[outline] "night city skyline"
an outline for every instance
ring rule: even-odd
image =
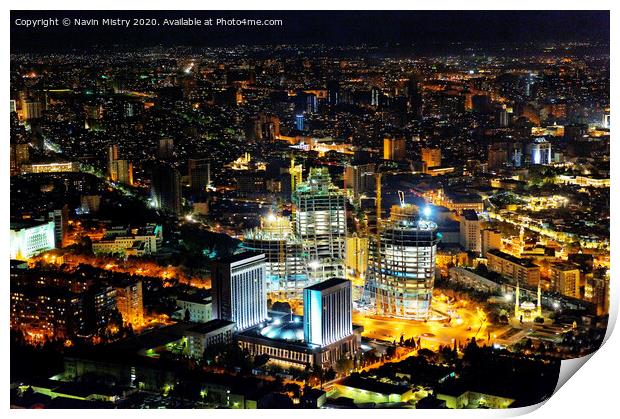
[[[431,409],[518,408],[545,402],[555,391],[562,361],[590,355],[603,344],[610,312],[610,119],[610,12],[603,11],[11,11],[10,96],[10,408],[141,409],[153,408],[314,409],[367,408]]]

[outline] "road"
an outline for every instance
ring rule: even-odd
[[[492,332],[489,326],[486,315],[482,310],[474,305],[461,302],[457,305],[433,299],[433,308],[443,313],[450,314],[452,320],[436,321],[438,320],[420,321],[377,317],[358,311],[354,311],[352,323],[364,326],[363,336],[374,339],[399,342],[402,335],[403,339],[420,338],[422,347],[432,349],[437,349],[439,345],[452,345],[455,341],[462,344],[474,337],[487,341],[488,334]]]

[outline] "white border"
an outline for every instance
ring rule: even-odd
[[[377,1],[361,0],[354,2],[327,0],[316,0],[309,2],[286,0],[277,0],[212,2],[179,0],[173,2],[158,0],[128,2],[119,0],[108,0],[104,2],[86,2],[74,0],[54,1],[31,0],[26,2],[10,3],[3,8],[4,28],[2,39],[4,46],[3,85],[5,101],[9,96],[9,64],[10,10],[7,6],[20,10],[219,10],[340,10],[344,9],[365,10],[513,10],[612,10],[611,17],[611,68],[613,76],[611,81],[612,103],[618,96],[620,89],[613,79],[617,73],[616,54],[617,16],[614,6],[617,2],[593,0],[587,2],[551,0],[541,1],[524,0],[516,4],[494,0],[481,0],[465,2],[453,0],[445,0],[439,4],[435,3],[388,0]],[[587,359],[592,358],[588,363],[588,368],[581,369],[573,380],[569,379],[549,401],[540,406],[502,411],[470,410],[426,411],[419,413],[427,417],[483,417],[514,416],[531,412],[532,417],[564,416],[573,417],[595,416],[608,417],[615,406],[619,368],[620,340],[617,333],[610,336],[618,313],[618,291],[616,269],[612,263],[610,324],[604,345],[595,355],[563,363],[562,373],[564,377],[571,377]],[[44,414],[48,417],[71,417],[84,415],[83,411],[48,411],[44,412],[11,410],[10,415],[29,415]],[[263,414],[258,411],[209,410],[195,413],[218,417],[233,417]],[[612,164],[612,178],[611,213],[620,218],[618,189],[615,185],[619,176],[618,171]],[[2,283],[5,306],[2,312],[3,324],[8,325],[9,268],[6,263]],[[9,154],[4,152],[0,170],[6,176],[1,184],[0,196],[9,196]],[[0,208],[5,233],[4,239],[0,241],[4,254],[8,254],[9,207],[5,205]],[[115,416],[130,417],[169,415],[165,410],[148,411],[114,411]],[[338,410],[297,410],[294,414],[301,417],[342,415]],[[8,333],[2,333],[1,337],[5,350],[1,371],[8,377]],[[277,418],[289,416],[291,411],[271,411],[264,414]],[[611,237],[620,237],[617,219],[611,221]],[[408,410],[390,410],[390,416],[413,415],[417,414]],[[91,410],[87,414],[93,417],[103,417],[109,415],[109,411]],[[616,141],[611,140],[612,158],[616,158],[619,146]],[[612,255],[619,254],[617,240],[611,240]],[[3,406],[8,409],[8,388],[2,393]],[[9,118],[4,117],[4,134],[9,132]],[[345,414],[355,414],[356,410],[347,410]],[[381,413],[359,412],[363,415]]]

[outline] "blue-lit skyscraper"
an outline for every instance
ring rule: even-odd
[[[265,255],[254,252],[246,252],[224,258],[213,263],[212,268],[212,305],[213,317],[217,319],[232,321],[236,323],[237,330],[241,331],[257,325],[267,318],[267,293],[266,276]]]
[[[351,281],[339,278],[334,278],[318,283],[304,289],[304,341],[323,347],[335,343],[352,335],[352,306]]]
[[[296,115],[295,123],[297,131],[303,131],[305,126],[305,117],[303,113],[301,113]]]
[[[551,145],[545,138],[541,137],[542,138],[537,138],[530,144],[531,156],[531,163],[534,164],[546,165],[550,164],[552,159],[551,150]]]

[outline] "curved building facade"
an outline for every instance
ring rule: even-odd
[[[302,290],[308,285],[307,258],[303,252],[302,241],[293,234],[290,220],[286,217],[276,216],[269,216],[261,219],[261,227],[247,231],[244,235],[244,247],[248,249],[265,255],[267,282],[267,291],[271,294],[275,293],[280,297],[287,299],[300,299],[302,295]]]
[[[393,209],[390,220],[382,224],[379,238],[372,241],[370,245],[369,276],[368,289],[370,300],[375,306],[377,314],[382,316],[421,320],[429,318],[435,276],[436,248],[439,241],[436,224],[431,221],[419,219],[413,206],[406,205],[398,209]]]

